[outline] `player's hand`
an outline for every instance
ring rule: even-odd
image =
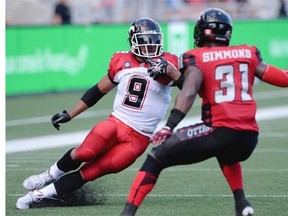
[[[154,134],[151,139],[151,143],[154,144],[158,144],[163,143],[166,139],[172,135],[172,131],[169,127],[165,126],[164,127]]]
[[[71,119],[70,115],[68,114],[66,110],[65,110],[61,113],[57,113],[52,116],[51,121],[54,127],[55,127],[58,131],[60,127],[60,123],[65,123],[70,121]]]
[[[154,61],[150,59],[148,59],[145,61],[151,65],[148,69],[148,72],[151,78],[152,76],[154,80],[158,78],[159,76],[166,75],[167,73],[167,67],[169,63],[162,57],[161,57],[156,61]]]

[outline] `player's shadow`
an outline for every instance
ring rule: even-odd
[[[63,196],[51,199],[43,199],[39,202],[31,205],[31,208],[55,207],[79,206],[96,205],[102,205],[108,202],[109,196],[106,194],[110,191],[108,187],[106,186],[101,185],[97,184],[86,184],[80,189],[70,194],[65,195]]]

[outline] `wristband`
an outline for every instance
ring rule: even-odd
[[[171,130],[172,131],[185,116],[186,114],[179,110],[180,109],[173,109],[172,108],[171,113],[165,126],[169,127]]]
[[[177,78],[179,79],[175,81],[173,85],[176,86],[181,90],[184,82],[185,80],[185,78],[183,74],[181,74],[179,78]]]

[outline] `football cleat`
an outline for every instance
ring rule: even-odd
[[[248,201],[247,199],[242,199],[238,201],[235,204],[236,216],[253,216],[254,212],[254,210],[251,205]]]
[[[129,202],[127,202],[123,210],[120,214],[119,216],[134,216],[138,208],[137,206]]]
[[[38,175],[33,175],[24,180],[23,185],[24,188],[30,191],[37,189],[39,189],[43,187],[44,186],[56,181],[57,180],[53,178],[49,172],[49,170],[47,170],[47,171]]]
[[[34,191],[30,191],[25,195],[22,197],[18,198],[17,202],[16,203],[16,208],[21,209],[29,209],[31,204],[38,202],[39,202],[43,199],[43,195],[42,192],[35,190]]]

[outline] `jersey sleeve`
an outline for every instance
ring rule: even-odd
[[[111,58],[109,63],[108,70],[108,76],[111,82],[118,85],[119,81],[116,80],[115,77],[117,73],[121,68],[122,66],[120,62],[121,57],[121,53],[117,53],[117,51]]]
[[[163,57],[171,63],[178,69],[179,69],[179,61],[178,57],[174,54],[167,52],[165,53],[164,53]]]
[[[195,66],[196,62],[195,59],[195,55],[188,51],[188,52],[185,53],[181,55],[179,59],[180,63],[180,72],[183,73],[185,72],[183,71],[185,71],[187,67],[191,66]]]
[[[254,54],[255,58],[254,56],[254,62],[253,60],[254,66],[255,69],[257,67],[259,63],[263,61],[260,51],[257,47],[253,46],[250,48],[253,50]]]
[[[259,49],[256,47],[255,46],[256,51],[256,55],[260,63],[262,60],[263,60]]]

